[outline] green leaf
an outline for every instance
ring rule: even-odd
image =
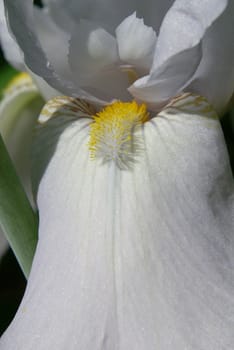
[[[38,216],[33,210],[24,191],[21,183],[17,175],[12,162],[3,141],[0,135],[0,225],[5,233],[10,244],[25,275],[27,277],[29,274],[34,254],[37,241],[38,221]]]

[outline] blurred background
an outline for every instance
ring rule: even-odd
[[[0,336],[7,327],[11,321],[14,316],[24,292],[26,284],[26,281],[12,252],[8,247],[2,257],[0,254]],[[2,96],[2,92],[4,88],[8,83],[17,73],[17,71],[10,67],[5,61],[1,49],[0,52],[0,99]],[[3,244],[0,236],[0,245]],[[0,249],[1,252],[1,246]]]
[[[15,314],[21,300],[22,299],[26,284],[26,281],[11,250],[7,249],[0,262],[0,336],[4,331],[7,327],[13,318]]]

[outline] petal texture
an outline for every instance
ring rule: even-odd
[[[136,10],[137,15],[144,17],[146,25],[151,25],[155,30],[159,29],[162,20],[166,12],[172,4],[174,0],[157,1],[151,0],[147,0],[143,2],[140,0],[130,0],[126,1],[122,0],[99,0],[94,2],[91,0],[81,0],[78,2],[75,0],[44,0],[44,2],[49,8],[50,13],[52,14],[56,21],[61,23],[61,19],[66,22],[66,18],[70,18],[74,23],[78,23],[82,19],[90,20],[100,24],[104,25],[105,29],[114,30],[124,18],[130,15]]]
[[[60,95],[61,93],[53,88],[43,79],[39,76],[34,73],[28,69],[28,71],[33,80],[44,99],[47,101],[55,97]]]
[[[4,55],[7,61],[17,69],[22,70],[26,69],[25,68],[23,60],[22,54],[16,42],[13,38],[7,26],[5,15],[4,2],[5,1],[1,0],[0,3],[0,37],[1,47],[4,53]]]
[[[16,39],[19,46],[24,54],[24,59],[27,66],[31,70],[36,74],[42,77],[50,85],[55,89],[70,96],[74,95],[89,99],[97,100],[89,94],[82,90],[71,80],[67,80],[57,72],[43,50],[34,23],[34,8],[31,0],[23,0],[19,3],[12,0],[5,0],[5,6],[10,28]]]
[[[181,91],[187,82],[194,74],[200,62],[202,56],[201,47],[202,46],[198,45],[190,49],[181,52],[170,58],[151,75],[145,76],[135,81],[135,83],[128,88],[129,92],[137,99],[146,102],[152,110],[161,110],[162,106],[166,104],[173,96],[177,95],[179,91]]]
[[[116,39],[104,29],[95,23],[86,21],[81,21],[79,26],[74,27],[70,42],[69,53],[69,62],[74,79],[84,90],[89,92],[103,101],[110,101],[117,97],[125,100],[130,97],[130,94],[126,91],[129,83],[127,75],[119,69],[118,65],[119,61],[119,57]]]
[[[234,292],[233,181],[226,149],[218,119],[208,104],[201,98],[188,95],[176,100],[155,118],[144,124],[141,130],[144,147],[144,152],[132,170],[121,171],[111,163],[103,164],[90,160],[87,147],[90,119],[87,114],[88,106],[80,107],[80,119],[74,119],[74,107],[80,101],[66,100],[49,120],[42,117],[36,147],[38,157],[34,169],[36,173],[44,173],[38,192],[38,204],[40,212],[40,238],[26,293],[15,319],[0,342],[2,350],[25,349],[42,350],[52,348],[60,350],[111,350],[156,350],[232,349],[234,342]]]
[[[213,0],[197,1],[195,2],[191,0],[176,0],[173,5],[167,13],[160,28],[160,31],[157,44],[152,71],[156,69],[169,58],[186,49],[194,47],[200,42],[209,26],[216,20],[224,10],[228,4],[228,0]]]
[[[33,3],[29,0],[23,0],[20,4],[14,1],[9,0],[5,1],[5,5],[7,16],[11,30],[24,54],[24,57],[26,65],[37,74],[43,77],[46,77],[52,86],[54,81],[56,82],[56,77],[44,52],[41,47],[40,43],[35,32],[34,24],[33,20],[34,18],[33,13]]]
[[[201,41],[207,30],[210,26],[221,14],[225,9],[227,5],[227,0],[218,1],[209,0],[196,2],[183,0],[177,0],[168,11],[161,26],[154,54],[154,59],[150,74],[137,81],[129,89],[130,93],[138,99],[148,102],[154,109],[156,109],[184,88],[197,69],[201,61],[202,53]],[[197,93],[201,94],[204,89],[201,88],[201,92],[197,88]]]
[[[156,33],[152,28],[145,25],[143,19],[136,18],[136,13],[135,13],[128,17],[118,26],[116,30],[116,34],[120,59],[124,62],[131,64],[138,68],[146,72],[150,70],[152,64],[153,58],[156,42]]]
[[[58,27],[51,19],[46,12],[41,9],[34,7],[33,17],[37,35],[44,52],[45,52],[46,56],[56,72],[58,73],[60,77],[66,80],[72,80],[72,76],[69,69],[68,60],[68,49],[70,36],[65,32]]]
[[[233,94],[234,90],[234,43],[233,39],[234,33],[233,27],[234,5],[234,1],[229,1],[228,6],[225,11],[206,33],[202,42],[203,50],[203,57],[195,75],[187,89],[190,91],[198,92],[207,98],[220,115],[224,112],[227,105]]]

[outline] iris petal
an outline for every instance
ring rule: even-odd
[[[197,90],[204,96],[206,96],[209,101],[220,114],[224,112],[228,102],[233,94],[234,88],[234,54],[233,31],[232,19],[234,12],[234,5],[233,1],[229,1],[227,8],[220,18],[215,22],[205,35],[203,41],[203,57],[196,73],[188,87],[188,90],[196,92]]]
[[[20,4],[12,0],[5,0],[5,7],[10,28],[16,39],[19,46],[23,52],[25,62],[29,69],[46,80],[46,82],[61,93],[65,93],[71,96],[78,95],[84,98],[98,101],[94,97],[81,89],[71,80],[67,80],[60,76],[55,70],[42,48],[34,24],[34,10],[32,0],[22,0]]]
[[[73,23],[79,23],[80,19],[90,20],[103,25],[105,29],[109,30],[113,33],[115,29],[124,18],[130,15],[136,10],[137,15],[144,18],[146,24],[151,26],[156,30],[158,30],[166,12],[172,4],[173,0],[156,1],[152,0],[147,0],[143,2],[140,0],[98,0],[94,2],[93,0],[79,0],[79,3],[75,0],[42,0],[49,8],[50,13],[57,22],[60,23],[68,18],[72,19]]]
[[[206,31],[215,20],[224,10],[227,5],[227,0],[218,1],[215,7],[213,1],[199,2],[194,3],[193,1],[177,0],[167,13],[160,28],[159,34],[154,55],[154,59],[150,74],[135,82],[129,90],[136,98],[146,101],[155,109],[184,88],[187,83],[194,74],[198,67],[202,58],[201,41]],[[200,93],[199,87],[196,92]]]
[[[1,0],[0,3],[0,36],[1,46],[4,51],[4,55],[5,57],[16,69],[23,70],[25,69],[22,54],[18,46],[14,40],[7,26],[5,15],[4,2],[5,1]]]
[[[125,99],[130,96],[127,91],[128,83],[128,77],[118,68],[119,59],[117,43],[115,38],[100,26],[95,23],[86,21],[81,21],[80,24],[74,27],[72,33],[69,50],[69,62],[73,76],[73,79],[86,91],[88,91],[95,96],[104,101],[110,101],[115,98]]]
[[[66,80],[72,80],[72,75],[69,68],[68,61],[68,52],[69,42],[70,36],[58,27],[53,22],[46,12],[34,6],[34,22],[38,38],[47,58],[53,66],[54,70],[58,73],[60,77]]]
[[[218,117],[204,100],[197,96],[186,95],[173,101],[165,110],[142,126],[142,139],[144,143],[144,154],[131,170],[121,171],[111,163],[101,164],[90,159],[87,146],[89,125],[92,119],[84,113],[78,119],[74,119],[73,103],[69,98],[59,112],[55,111],[53,117],[41,125],[36,145],[37,156],[34,170],[37,174],[43,164],[44,174],[38,188],[38,204],[40,212],[40,234],[38,246],[26,293],[15,319],[1,341],[1,349],[18,348],[43,350],[48,348],[94,350],[120,349],[153,350],[210,349],[214,350],[227,349],[233,344],[234,310],[233,248],[234,242],[233,235],[234,185],[228,157]]]
[[[136,13],[135,13],[128,17],[118,26],[116,30],[116,34],[120,59],[124,62],[131,64],[137,68],[146,72],[150,70],[152,64],[153,58],[156,42],[156,33],[152,28],[145,25],[143,19],[136,18]]]
[[[152,73],[161,66],[164,62],[178,53],[198,45],[207,30],[210,26],[221,14],[226,8],[228,1],[226,0],[210,0],[195,2],[191,0],[176,0],[173,5],[167,13],[163,20],[160,30],[155,53],[154,61],[152,69]]]
[[[139,79],[128,88],[129,92],[136,98],[147,103],[152,110],[159,110],[174,96],[180,91],[195,72],[201,60],[202,55],[201,46],[197,45],[191,49],[181,52],[167,60],[160,68],[155,71],[153,75],[149,75]]]

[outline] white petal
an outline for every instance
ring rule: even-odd
[[[187,87],[191,91],[198,92],[207,98],[214,107],[219,113],[223,113],[224,110],[233,93],[234,89],[234,43],[233,39],[234,33],[233,27],[234,5],[234,1],[229,1],[228,7],[219,19],[213,24],[204,37],[202,44],[203,44],[203,57],[196,73],[191,84]]]
[[[47,82],[37,75],[28,69],[28,71],[33,80],[37,87],[40,93],[46,101],[47,101],[57,96],[60,96],[61,94],[60,92],[52,88]]]
[[[156,46],[153,65],[149,76],[147,76],[135,83],[129,90],[136,98],[143,100],[153,105],[155,109],[169,98],[181,91],[192,77],[199,65],[201,57],[201,41],[207,29],[223,11],[227,4],[227,0],[219,1],[208,0],[201,2],[196,2],[184,0],[177,0],[170,9],[163,20]],[[196,91],[201,94],[202,91]]]
[[[34,20],[34,11],[32,2],[29,0],[22,0],[20,4],[12,0],[5,0],[5,6],[8,19],[9,25],[20,47],[24,54],[25,63],[29,68],[37,74],[43,77],[46,77],[47,81],[53,85],[53,81],[55,84],[57,89],[60,90],[61,86],[60,82],[58,82],[58,88],[56,82],[56,77],[46,56],[44,52],[41,47],[40,43],[35,32]]]
[[[168,60],[152,74],[144,77],[135,81],[133,85],[128,88],[129,92],[136,98],[147,103],[152,110],[160,110],[168,101],[172,97],[179,93],[187,82],[191,76],[192,77],[198,66],[202,56],[201,47],[199,45],[185,51],[179,53]]]
[[[133,65],[141,69],[148,71],[150,70],[152,64],[156,41],[156,33],[152,28],[145,25],[143,19],[136,18],[136,13],[135,13],[128,17],[117,27],[116,31],[116,35],[118,43],[118,47],[120,59],[125,62]]]
[[[109,101],[115,98],[124,99],[130,95],[127,92],[128,82],[128,78],[126,74],[120,71],[117,65],[119,58],[116,39],[106,31],[98,25],[94,23],[86,21],[81,21],[80,25],[73,28],[73,33],[70,42],[69,57],[69,61],[74,79],[84,90],[103,100]]]
[[[113,20],[113,15],[119,18],[119,14],[122,13],[123,6],[126,7],[128,6],[125,1],[125,5],[121,6],[123,4],[117,4],[117,1],[113,0],[105,0],[97,1],[93,2],[92,0],[85,0],[87,1],[82,0],[78,2],[75,0],[67,0],[69,1],[61,0],[45,0],[44,2],[46,3],[50,10],[54,11],[56,9],[56,13],[64,11],[66,15],[74,21],[74,23],[79,23],[80,19],[85,19],[94,21],[100,23],[110,22],[110,16]]]
[[[153,27],[157,34],[159,31],[159,29],[164,17],[168,10],[171,6],[173,4],[174,0],[166,0],[162,1],[148,0],[144,1],[140,0],[136,1],[137,0],[132,0],[132,6],[133,8],[131,13],[136,10],[138,16],[144,18],[144,20],[145,24]]]
[[[34,203],[31,186],[31,163],[30,159],[33,134],[33,129],[44,102],[44,101],[40,95],[38,90],[31,80],[30,76],[25,73],[17,75],[9,85],[0,104],[0,131],[9,153],[12,159],[25,190],[32,204]]]
[[[46,80],[47,83],[54,88],[64,94],[77,96],[78,95],[84,98],[91,99],[95,99],[91,95],[82,90],[71,80],[67,80],[58,75],[42,48],[35,29],[34,18],[34,10],[32,0],[21,0],[19,3],[14,0],[5,0],[5,4],[9,25],[17,41],[17,42],[24,54],[24,60],[29,69]]]
[[[56,26],[46,12],[41,9],[34,7],[34,22],[37,34],[40,41],[42,47],[48,59],[59,76],[67,80],[72,80],[72,76],[69,68],[68,59],[68,49],[70,36],[62,30]]]
[[[34,31],[33,16],[33,8],[32,4],[30,0],[22,0],[20,4],[15,2],[16,1],[8,0],[4,2],[10,27],[12,31],[16,38],[19,45],[23,51],[26,64],[30,67],[32,66],[39,75],[42,74],[53,76],[51,71],[48,66],[48,62],[46,58],[44,53],[41,48],[38,40]]]
[[[98,1],[86,0],[81,0],[78,2],[75,0],[48,0],[44,1],[48,5],[50,13],[55,16],[55,20],[59,20],[59,12],[65,12],[65,15],[73,21],[73,23],[78,23],[82,19],[90,20],[91,21],[102,24],[106,28],[114,30],[114,29],[124,17],[124,15],[129,8],[129,1],[103,0]]]
[[[103,25],[105,29],[114,30],[124,18],[136,11],[138,15],[143,17],[146,24],[153,26],[157,31],[159,27],[163,17],[170,6],[173,2],[173,0],[156,1],[152,0],[145,0],[143,3],[142,0],[98,0],[94,2],[93,0],[44,0],[44,2],[49,8],[50,12],[57,23],[61,23],[62,19],[64,22],[64,14],[65,16],[65,23],[69,17],[74,23],[79,23],[80,19],[84,19],[93,21]]]
[[[74,28],[71,38],[70,42],[69,55],[69,62],[74,75],[76,74],[78,80],[85,80],[85,77],[93,74],[106,67],[106,66],[113,65],[119,60],[116,39],[106,31],[95,23],[84,21],[82,21],[80,25]]]
[[[44,175],[39,187],[38,202],[40,213],[40,238],[26,293],[15,319],[0,343],[2,350],[16,349],[99,350],[154,350],[209,349],[216,350],[232,348],[234,341],[234,296],[233,179],[221,129],[218,120],[210,107],[202,98],[187,96],[187,100],[179,99],[155,118],[145,124],[142,130],[145,150],[132,170],[121,171],[109,164],[102,165],[89,159],[87,144],[90,119],[82,118],[78,120],[59,113],[42,127],[38,141],[40,147],[37,170],[41,171],[42,159]]]
[[[7,26],[5,15],[4,3],[3,0],[0,0],[0,37],[1,47],[4,53],[4,55],[7,61],[13,66],[17,69],[22,70],[26,69],[25,68],[22,56],[22,54],[16,42],[13,38]]]
[[[226,0],[212,0],[198,1],[194,2],[193,0],[176,0],[166,15],[161,26],[156,48],[153,67],[152,66],[152,71],[156,70],[159,67],[167,60],[178,53],[198,45],[209,27],[222,13],[227,5],[228,1]]]
[[[71,33],[73,27],[76,23],[73,18],[69,15],[68,7],[67,5],[68,1],[67,0],[66,6],[61,6],[60,2],[57,0],[43,0],[44,7],[47,12],[51,18],[58,26],[69,34],[70,33]]]

